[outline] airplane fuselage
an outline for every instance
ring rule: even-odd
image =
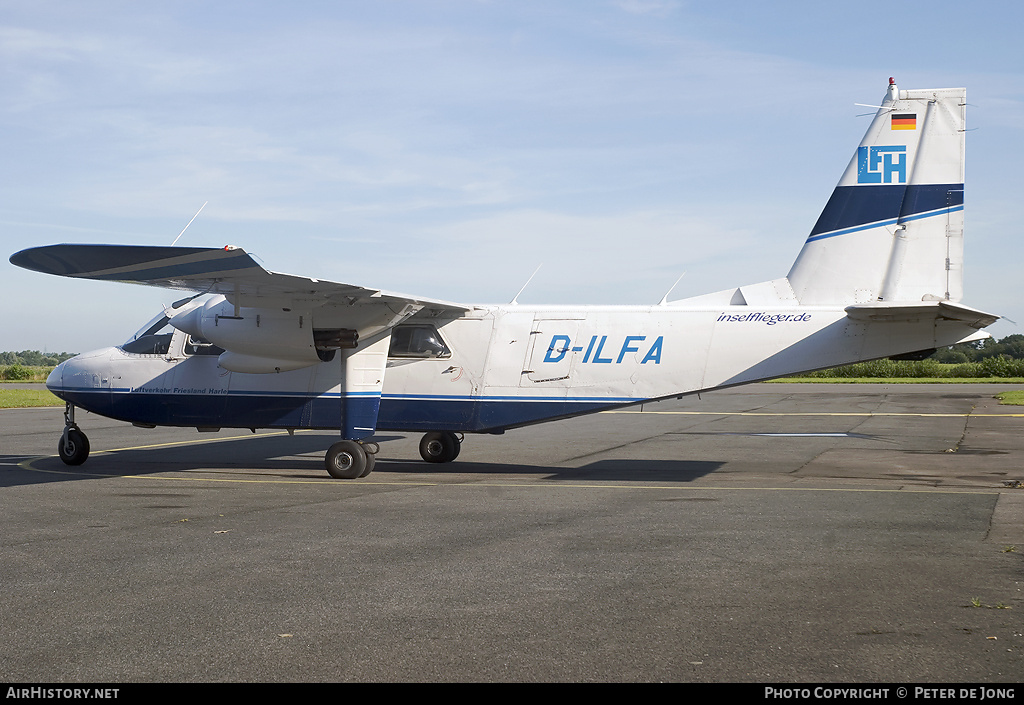
[[[365,406],[380,404],[375,428],[390,431],[442,430],[464,432],[491,432],[626,405],[772,378],[809,370],[952,344],[975,330],[957,322],[926,320],[898,324],[851,320],[843,308],[738,306],[683,308],[671,304],[651,306],[479,306],[460,316],[416,320],[416,326],[436,329],[448,349],[442,355],[423,357],[389,355],[381,394],[342,391],[343,364],[336,360],[288,372],[261,374],[232,373],[219,367],[217,355],[189,354],[188,335],[175,329],[165,354],[136,354],[113,347],[78,356],[57,368],[46,383],[59,397],[91,412],[143,425],[256,428],[338,428],[343,416],[369,413]]]

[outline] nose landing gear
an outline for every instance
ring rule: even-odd
[[[75,407],[67,402],[64,414],[65,427],[58,445],[58,453],[62,461],[69,466],[77,466],[85,462],[90,452],[90,447],[88,439],[74,421],[74,411]]]

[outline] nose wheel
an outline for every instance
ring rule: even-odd
[[[62,461],[69,466],[77,466],[85,462],[88,457],[90,450],[88,438],[80,429],[74,421],[74,406],[68,402],[64,411],[65,427],[58,445],[58,453]]]

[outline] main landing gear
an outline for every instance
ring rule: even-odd
[[[325,465],[329,475],[337,479],[355,479],[365,477],[372,472],[379,446],[372,442],[366,443],[353,440],[343,440],[331,445],[325,456]],[[453,461],[458,457],[464,436],[447,431],[425,433],[419,444],[420,455],[426,461],[432,463],[445,463]]]
[[[458,457],[461,449],[461,442],[465,436],[448,431],[426,433],[421,440],[419,446],[419,451],[423,460],[432,463],[445,463],[453,461]]]
[[[58,453],[62,461],[69,466],[77,466],[85,462],[90,452],[90,447],[88,439],[74,421],[74,411],[75,407],[67,402],[64,414],[65,427],[58,445]]]
[[[371,473],[375,463],[375,456],[380,447],[375,443],[364,443],[352,440],[343,440],[331,445],[325,456],[325,464],[328,474],[337,479],[354,479],[364,477]]]

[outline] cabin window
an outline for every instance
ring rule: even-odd
[[[447,358],[451,356],[451,352],[434,326],[428,325],[398,325],[392,331],[389,353],[389,357],[404,358]]]
[[[168,316],[161,314],[151,321],[119,348],[127,353],[145,355],[164,355],[168,354],[174,330],[170,325]]]

